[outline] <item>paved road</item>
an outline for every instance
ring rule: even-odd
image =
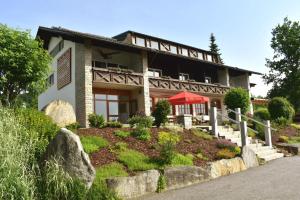
[[[158,194],[152,194],[140,199],[147,200],[251,200],[300,200],[300,156],[294,156],[296,157],[283,158],[272,161],[262,166],[249,169],[249,170],[203,183],[176,190],[168,191]]]

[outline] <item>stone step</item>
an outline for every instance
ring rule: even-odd
[[[284,157],[284,154],[282,153],[273,153],[275,154],[271,154],[260,157],[260,159],[261,159],[266,162],[269,161],[280,158]]]
[[[249,146],[251,149],[254,148],[262,147],[262,143],[252,143],[250,144],[249,145]]]
[[[275,149],[267,149],[269,150],[257,151],[256,153],[258,157],[262,157],[277,153],[277,150]]]

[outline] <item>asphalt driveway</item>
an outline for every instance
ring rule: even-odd
[[[272,161],[262,166],[250,169],[246,171],[220,178],[207,182],[195,185],[180,189],[168,191],[158,194],[153,194],[139,198],[145,200],[300,200],[300,156],[295,156],[293,157],[283,158]]]

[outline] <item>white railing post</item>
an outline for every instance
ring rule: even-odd
[[[211,114],[210,118],[212,129],[212,133],[213,131],[214,136],[218,137],[218,129],[217,114],[217,108],[215,107],[211,107]]]
[[[266,120],[265,125],[265,141],[266,145],[272,147],[271,131],[271,128],[270,121],[268,120]]]
[[[248,133],[247,128],[247,122],[245,121],[241,121],[243,122],[240,122],[241,133],[241,137],[242,147],[248,145],[248,141],[247,138],[248,136],[247,131]]]
[[[240,124],[242,120],[241,117],[241,109],[240,108],[236,108],[235,111],[235,115],[236,119],[235,119],[237,122],[238,130],[241,130],[241,128]]]

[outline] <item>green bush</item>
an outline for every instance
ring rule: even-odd
[[[91,127],[98,128],[103,128],[105,124],[105,121],[103,116],[102,115],[98,115],[93,113],[94,114],[90,114],[88,117],[88,120]]]
[[[286,136],[283,135],[279,136],[278,140],[279,142],[288,143],[289,139],[289,137],[287,136]]]
[[[81,136],[81,142],[83,146],[85,152],[89,154],[95,152],[96,152],[102,148],[107,147],[109,143],[108,142],[107,140],[99,136]]]
[[[285,98],[281,97],[275,97],[271,99],[268,104],[268,108],[270,115],[271,119],[274,120],[281,118],[283,118],[287,120],[289,122],[291,122],[293,117],[295,114],[295,112],[292,106],[289,101]]]
[[[166,100],[160,100],[162,101],[158,101],[155,107],[155,109],[152,114],[155,119],[154,124],[158,127],[162,126],[161,125],[161,124],[165,124],[168,120],[167,117],[171,111],[171,107],[169,102]]]
[[[165,164],[171,164],[172,161],[176,155],[175,149],[176,145],[180,140],[180,136],[177,134],[172,133],[168,132],[159,132],[158,139],[158,143],[161,145],[160,150],[160,157],[164,165]]]
[[[115,132],[114,130],[114,135],[119,136],[117,137],[124,138],[129,137],[131,133],[129,131],[117,130]]]
[[[165,189],[167,185],[165,176],[161,174],[160,174],[157,185],[157,189],[156,192],[160,193],[161,192]]]
[[[50,117],[45,115],[44,113],[34,109],[29,109],[19,108],[14,110],[14,112],[15,118],[20,125],[25,127],[31,135],[31,138],[35,140],[36,144],[35,151],[35,157],[39,159],[42,155],[50,141],[54,138],[57,133],[59,129],[59,127],[54,123]]]
[[[77,122],[70,124],[65,127],[66,128],[74,132],[75,131],[80,128],[80,124]]]
[[[158,165],[154,162],[148,157],[142,153],[129,149],[127,149],[124,151],[119,152],[118,159],[120,162],[127,166],[129,170],[136,171],[143,171],[158,168]]]
[[[106,127],[117,128],[122,128],[122,126],[123,126],[121,122],[115,121],[110,121],[106,123]]]
[[[278,117],[280,118],[276,118],[273,122],[274,125],[278,127],[282,127],[287,126],[290,122],[290,120],[285,118],[286,117]]]
[[[270,114],[267,108],[260,108],[254,112],[254,116],[253,117],[259,120],[270,120]]]
[[[151,139],[151,133],[149,129],[150,128],[146,128],[138,127],[132,131],[131,134],[133,136],[137,138],[138,139],[146,141]]]
[[[131,128],[138,127],[151,128],[153,123],[153,121],[152,117],[147,116],[143,115],[136,115],[132,117],[128,120],[128,124],[129,123]]]
[[[300,137],[298,136],[292,136],[294,137],[290,137],[288,141],[289,144],[300,143]]]
[[[128,145],[126,144],[128,143],[122,142],[117,142],[115,145],[115,149],[119,151],[125,151],[126,150]]]
[[[175,145],[180,141],[180,136],[178,134],[174,133],[167,132],[161,131],[163,132],[159,132],[158,139],[158,143],[162,145],[166,143],[171,143]]]
[[[195,128],[194,128],[190,130],[192,131],[191,132],[196,136],[201,138],[205,140],[213,140],[213,136],[208,133],[207,133]]]
[[[291,125],[290,123],[290,126],[298,130],[300,130],[300,124],[296,124],[292,123]]]
[[[256,137],[256,133],[251,129],[249,128],[247,129],[248,133],[248,137],[255,138]]]
[[[243,113],[244,115],[247,111],[249,107],[250,103],[250,99],[248,91],[242,88],[231,88],[225,95],[224,100],[224,104],[230,109],[235,110],[235,108],[241,108],[242,115]],[[230,112],[229,115],[230,117],[234,119],[235,117],[235,113]]]
[[[183,155],[178,153],[177,153],[172,160],[171,163],[172,166],[192,166],[193,164],[193,158],[194,158],[192,154]]]

